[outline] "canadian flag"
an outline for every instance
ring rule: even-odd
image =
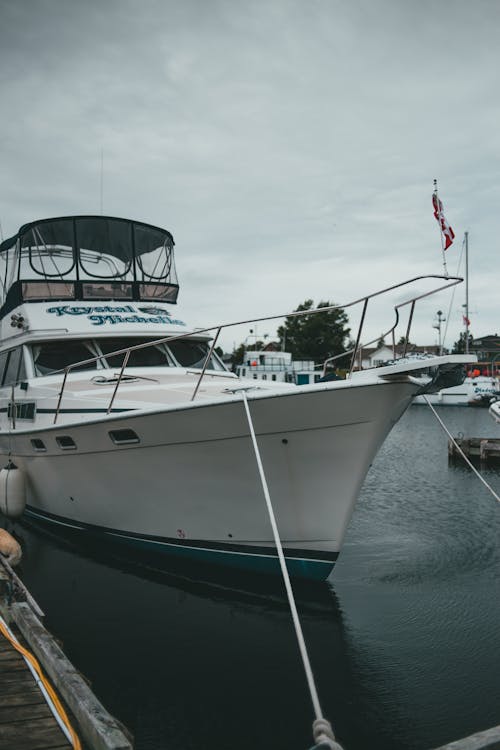
[[[447,250],[451,245],[455,236],[454,231],[448,223],[443,212],[443,205],[436,192],[433,192],[432,199],[434,210],[434,216],[438,222],[445,240],[444,250]]]

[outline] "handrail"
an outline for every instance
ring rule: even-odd
[[[410,315],[405,338],[405,348],[408,341],[415,303],[420,300],[463,282],[463,277],[429,274],[415,277],[359,298],[343,305],[336,304],[318,308],[250,319],[216,325],[177,335],[164,337],[97,356],[71,364],[57,372],[64,373],[53,423],[55,424],[59,415],[64,391],[69,373],[76,368],[114,356],[124,353],[124,358],[118,378],[107,412],[109,414],[120,386],[125,368],[131,353],[142,349],[215,331],[217,332],[206,358],[192,396],[191,401],[195,398],[211,357],[220,332],[224,329],[246,324],[325,313],[333,310],[346,309],[354,306],[363,303],[363,310],[357,334],[355,346],[348,351],[327,359],[324,364],[324,369],[328,363],[353,352],[348,377],[352,374],[357,353],[360,349],[365,348],[360,344],[364,322],[369,301],[394,290],[422,280],[433,279],[439,279],[447,282],[437,287],[394,306],[396,320],[392,327],[383,335],[384,337],[395,331],[399,321],[399,310],[407,305],[411,305]],[[374,339],[363,346],[367,346],[378,339]]]

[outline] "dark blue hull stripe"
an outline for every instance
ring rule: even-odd
[[[120,544],[126,544],[139,550],[173,556],[187,560],[210,563],[249,571],[279,574],[280,570],[277,552],[274,548],[254,545],[243,545],[195,540],[184,540],[138,534],[76,522],[70,519],[27,507],[25,512],[27,516],[33,519],[65,528],[72,531],[86,532],[95,537],[111,539]],[[317,580],[325,580],[333,568],[339,553],[286,548],[284,552],[289,572],[292,576]]]

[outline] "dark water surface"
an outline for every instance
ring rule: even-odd
[[[446,437],[427,406],[413,406],[392,432],[369,472],[336,569],[327,583],[298,591],[298,606],[324,712],[346,750],[425,750],[500,723],[500,506],[466,466],[448,465]],[[258,750],[305,750],[313,744],[311,734],[313,714],[290,617],[280,590],[259,578],[230,582],[238,591],[222,580],[216,585],[202,584],[129,564],[97,551],[67,546],[22,524],[10,525],[25,545],[21,575],[46,614],[46,625],[60,638],[70,659],[89,679],[104,705],[127,725],[135,735],[137,750]],[[440,408],[440,414],[454,434],[500,437],[500,431],[485,410],[457,407]],[[485,477],[500,494],[499,468],[484,470]]]

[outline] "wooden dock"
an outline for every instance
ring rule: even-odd
[[[87,682],[68,660],[60,646],[38,618],[44,615],[18,577],[0,556],[0,614],[6,626],[23,647],[33,654],[64,708],[72,728],[77,736],[83,750],[133,750],[133,740],[121,723],[109,714],[92,692]],[[24,657],[13,646],[7,636],[0,631],[0,750],[57,750],[76,746],[61,729]]]
[[[71,746],[58,724],[26,664],[23,657],[16,651],[4,637],[0,635],[0,747],[4,750],[29,750],[50,748],[53,750],[66,749]],[[16,632],[16,637],[20,639],[20,634]]]
[[[456,443],[469,460],[484,463],[495,462],[500,461],[500,439],[495,438],[461,437],[456,437],[453,442],[450,438],[448,445],[448,455],[451,460],[463,459],[455,443]]]

